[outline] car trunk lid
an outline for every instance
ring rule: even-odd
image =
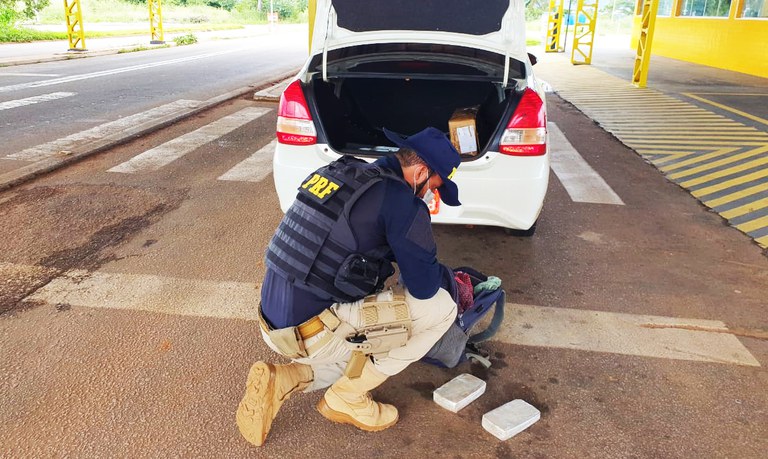
[[[436,0],[415,2],[411,0],[391,0],[385,3],[378,0],[318,0],[311,49],[311,55],[322,55],[322,73],[324,81],[328,79],[328,65],[333,59],[333,53],[329,59],[328,51],[364,45],[388,43],[417,43],[447,45],[448,50],[452,47],[481,49],[504,56],[503,86],[507,86],[510,59],[524,62],[527,58],[524,28],[513,26],[524,23],[523,0],[489,0],[473,3],[460,0]]]

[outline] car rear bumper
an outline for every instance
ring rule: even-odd
[[[524,230],[530,228],[537,219],[541,211],[548,184],[549,174],[549,155],[530,157],[514,157],[491,152],[473,161],[466,161],[461,164],[454,179],[459,189],[459,198],[463,205],[456,207],[448,206],[441,202],[438,213],[431,218],[434,223],[487,225]],[[282,211],[286,212],[295,199],[298,186],[310,173],[339,157],[329,146],[320,144],[311,146],[294,146],[277,144],[274,158],[274,180]]]

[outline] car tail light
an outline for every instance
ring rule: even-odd
[[[316,143],[317,139],[317,134],[300,82],[297,80],[291,83],[285,90],[281,96],[278,109],[277,130],[277,139],[279,143],[293,145],[311,145]]]
[[[516,156],[537,156],[546,154],[546,115],[543,102],[537,93],[530,88],[526,88],[518,105],[509,121],[500,141],[500,153]]]

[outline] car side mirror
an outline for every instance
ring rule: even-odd
[[[537,61],[537,57],[534,55],[530,53],[527,53],[531,64],[532,66],[536,65]]]

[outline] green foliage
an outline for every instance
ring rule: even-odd
[[[599,9],[600,13],[609,15],[614,18],[634,15],[634,13],[636,2],[633,0],[617,0],[614,2],[607,2],[600,5]],[[671,6],[671,0],[660,0],[660,12],[661,10],[661,5],[666,2]]]
[[[46,40],[67,40],[67,34],[65,31],[59,32],[41,31],[23,28],[0,28],[0,43],[27,42]],[[225,25],[212,25],[200,26],[196,25],[176,26],[168,26],[164,27],[164,33],[178,33],[205,30],[228,30],[241,28],[242,26],[231,24]],[[139,35],[145,35],[148,33],[146,29],[131,29],[129,30],[103,31],[85,32],[86,39],[120,36]]]
[[[28,42],[42,40],[67,40],[67,34],[64,32],[44,32],[21,28],[2,27],[0,30],[0,43],[15,43]]]
[[[227,11],[231,11],[235,7],[238,2],[237,0],[169,0],[169,4],[180,6],[209,6],[215,8],[222,9]]]
[[[683,0],[681,10],[681,16],[692,16],[715,17],[727,17],[729,13],[731,2],[730,0],[709,1],[705,0]]]
[[[267,22],[270,5],[273,11],[278,14],[279,20],[283,22],[294,22],[302,19],[306,14],[308,6],[308,0],[272,0],[271,5],[269,0],[240,0],[234,8],[238,15],[253,22]]]
[[[547,13],[548,11],[549,4],[548,0],[526,0],[525,17],[526,21],[531,21],[538,20],[542,15]]]
[[[178,46],[188,45],[192,44],[197,43],[198,39],[197,38],[194,34],[188,34],[180,36],[174,38],[173,40],[176,44]]]
[[[18,20],[28,18],[33,18],[37,12],[48,6],[50,0],[0,0],[0,25],[6,28],[14,25]]]
[[[307,0],[274,0],[273,3],[274,12],[278,13],[279,20],[288,20],[296,18],[303,11],[307,9]],[[269,2],[265,2],[267,7]]]
[[[226,10],[227,11],[232,11],[236,4],[236,0],[209,0],[205,2],[209,6]]]
[[[202,24],[210,22],[210,20],[207,16],[201,15],[199,16],[190,16],[184,19],[184,22],[188,22],[194,24]]]
[[[0,6],[0,31],[9,28],[14,25],[18,17],[18,13],[13,9],[7,8],[3,5],[4,6]]]
[[[153,46],[146,46],[142,45],[132,48],[126,48],[118,50],[118,54],[130,53],[135,52],[143,51],[153,49],[163,48],[167,48],[171,46],[167,44],[163,44],[165,45]]]

